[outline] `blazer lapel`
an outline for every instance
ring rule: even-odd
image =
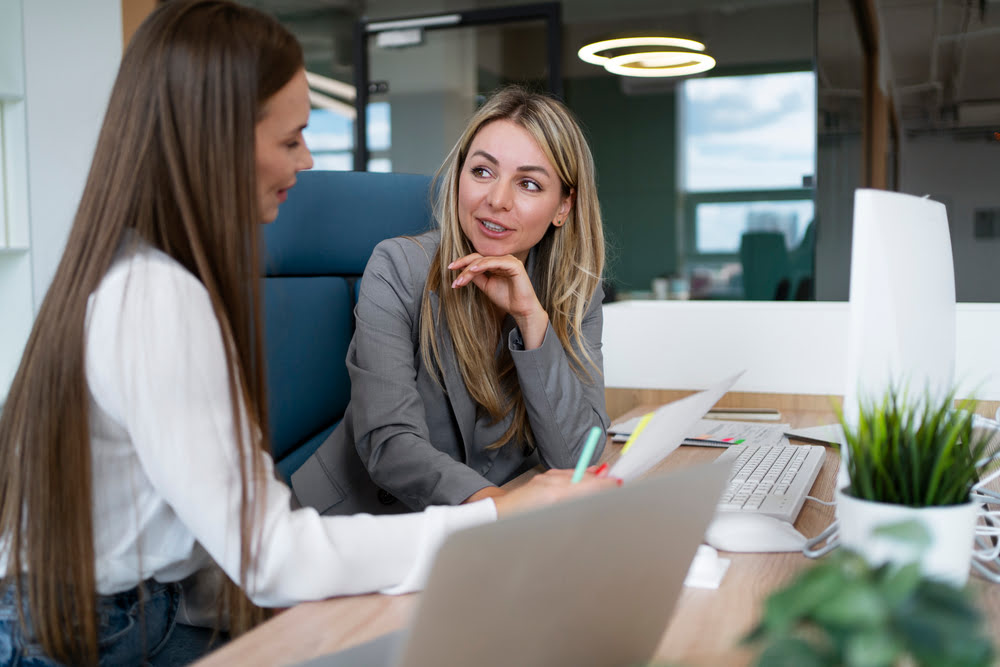
[[[443,326],[436,329],[441,360],[444,388],[462,438],[462,447],[465,454],[465,463],[475,466],[484,459],[491,461],[496,457],[497,449],[486,450],[482,447],[475,447],[475,433],[478,409],[467,389],[459,369],[452,339],[447,327]],[[430,293],[430,304],[436,322],[440,311],[438,295],[434,292]]]

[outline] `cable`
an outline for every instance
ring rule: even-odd
[[[827,506],[835,506],[837,501],[825,501],[807,494],[805,498],[807,500],[811,500],[822,505]]]

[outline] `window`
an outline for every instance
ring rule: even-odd
[[[325,109],[313,109],[310,114],[309,125],[303,134],[314,159],[314,170],[349,171],[353,169],[354,129],[352,120],[335,112]],[[368,139],[369,152],[368,171],[390,172],[393,167],[389,153],[391,142],[391,121],[389,103],[369,103],[366,128]]]
[[[780,235],[787,250],[793,252],[801,245],[814,216],[813,187],[816,146],[815,75],[811,72],[785,72],[768,74],[695,78],[685,81],[680,88],[680,152],[679,187],[683,203],[685,252],[689,265],[720,265],[737,261],[745,232],[770,232]],[[811,250],[808,265],[804,270],[811,272]]]

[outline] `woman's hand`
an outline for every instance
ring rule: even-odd
[[[495,499],[506,495],[507,493],[504,489],[494,486],[487,486],[474,493],[461,504],[472,503],[487,498],[493,498]]]
[[[451,288],[458,289],[472,283],[486,295],[499,309],[513,317],[520,331],[526,349],[536,349],[542,344],[549,320],[548,315],[540,303],[522,262],[512,255],[486,257],[473,252],[449,264],[447,269],[460,271]]]
[[[572,484],[573,470],[552,469],[534,477],[522,486],[501,496],[493,498],[498,516],[502,517],[561,501],[590,494],[599,491],[614,488],[622,485],[622,479],[596,475],[593,468],[589,468],[579,483]]]

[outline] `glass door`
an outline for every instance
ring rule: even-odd
[[[492,90],[512,82],[560,96],[562,85],[560,66],[560,16],[557,2],[535,5],[503,8],[358,23],[355,36],[355,79],[357,83],[354,170],[433,174],[456,141],[468,120]]]

